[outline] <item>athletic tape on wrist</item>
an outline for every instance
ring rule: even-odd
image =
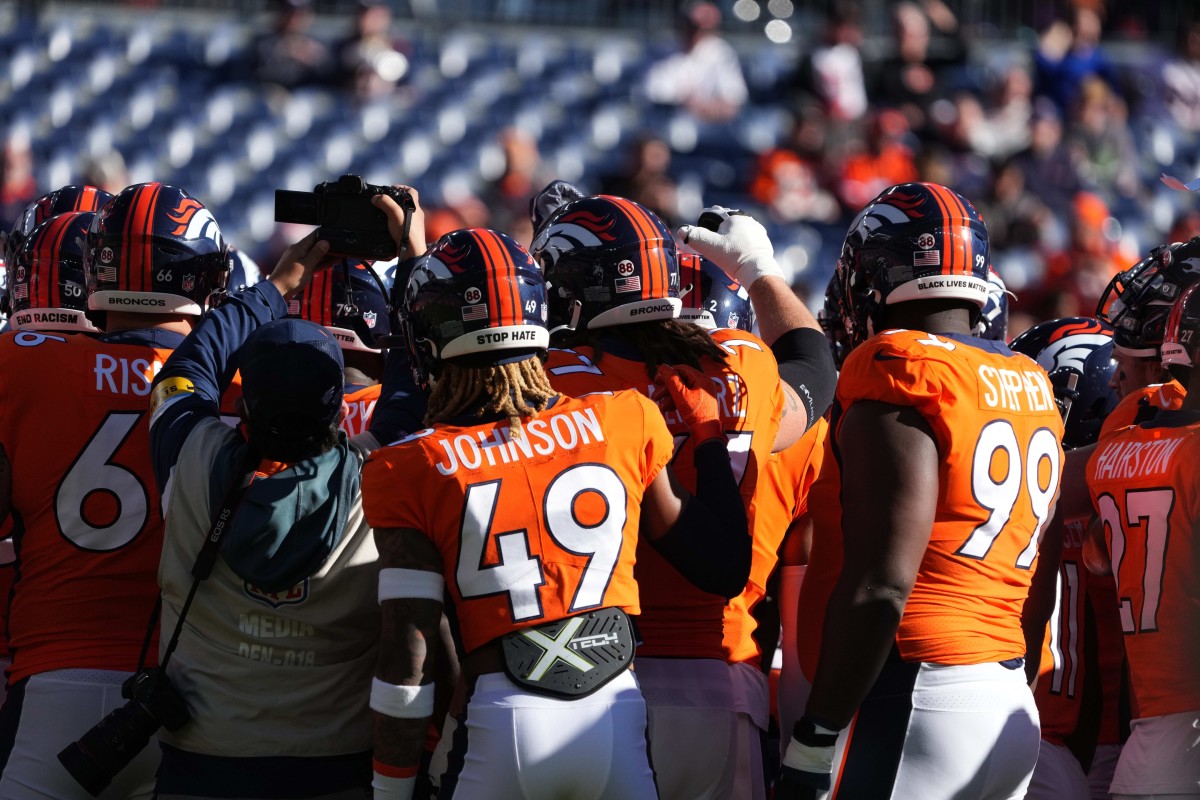
[[[404,686],[386,683],[373,677],[369,705],[371,709],[385,715],[397,718],[418,719],[432,716],[434,707],[434,683],[417,686]]]
[[[425,599],[440,602],[444,601],[444,579],[440,574],[431,571],[396,568],[385,568],[379,572],[378,602],[394,599]]]
[[[792,737],[789,743],[782,762],[784,766],[804,772],[819,773],[832,773],[835,746],[821,747],[813,747],[803,744]]]
[[[375,771],[373,775],[372,786],[374,800],[412,800],[414,793],[416,780],[415,776],[405,777],[394,777]]]

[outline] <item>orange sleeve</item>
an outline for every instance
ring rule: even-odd
[[[377,450],[368,458],[362,472],[362,493],[364,513],[368,524],[375,528],[409,528],[429,532],[427,516],[428,506],[426,493],[421,490],[423,473],[434,468],[428,461],[420,444],[413,439],[427,432],[422,432],[391,446]]]

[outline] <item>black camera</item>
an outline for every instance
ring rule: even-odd
[[[415,210],[415,202],[408,191],[392,187],[367,184],[361,176],[349,174],[340,177],[337,181],[318,184],[312,193],[281,190],[275,192],[275,221],[320,226],[320,238],[330,243],[330,255],[355,257],[371,260],[391,260],[397,257],[397,245],[388,232],[387,215],[370,203],[373,196],[380,194],[391,196],[408,214]]]
[[[93,796],[98,796],[109,784],[146,746],[160,726],[174,732],[191,720],[190,714],[183,700],[170,684],[165,671],[158,667],[141,670],[126,680],[122,686],[122,694],[129,702],[109,714],[75,742],[63,749],[57,757],[74,779]]]

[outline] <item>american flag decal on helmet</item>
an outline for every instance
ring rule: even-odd
[[[472,305],[462,307],[462,318],[464,322],[478,320],[487,318],[488,314],[487,303]]]

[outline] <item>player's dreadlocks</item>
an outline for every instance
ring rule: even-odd
[[[599,364],[604,355],[603,340],[611,338],[627,344],[644,358],[648,376],[654,380],[659,364],[691,366],[696,369],[702,369],[701,359],[707,357],[721,364],[727,363],[727,353],[715,343],[707,331],[698,326],[673,320],[658,320],[580,331],[564,337],[563,346],[568,348],[583,345],[593,347],[594,362]]]
[[[431,425],[465,413],[484,414],[502,414],[507,416],[513,436],[522,436],[522,418],[536,415],[558,394],[551,386],[538,357],[532,356],[517,362],[485,366],[467,366],[445,361],[430,394],[425,424]]]

